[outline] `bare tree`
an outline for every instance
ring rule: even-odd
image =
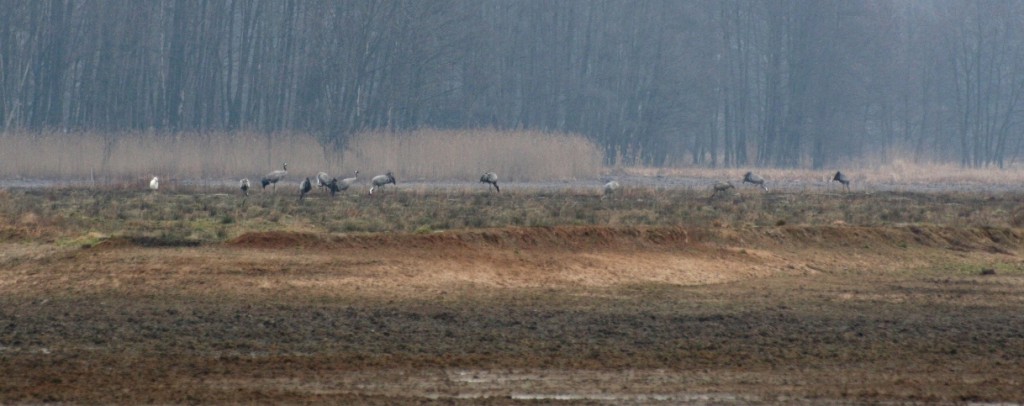
[[[150,129],[165,133],[248,130],[264,132],[270,145],[276,132],[294,130],[317,134],[327,156],[356,132],[372,129],[457,128],[532,129],[581,133],[604,146],[608,162],[666,165],[826,167],[867,157],[910,151],[915,159],[952,159],[966,166],[1005,166],[1018,155],[1024,111],[1019,104],[1024,86],[1024,35],[1019,19],[1024,7],[1011,0],[912,2],[886,0],[642,1],[617,0],[538,2],[447,0],[427,2],[408,0],[255,0],[249,1],[157,0],[139,3],[128,0],[0,0],[0,124],[5,128],[119,131]]]

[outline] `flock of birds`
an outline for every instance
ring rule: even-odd
[[[339,192],[347,190],[358,181],[359,172],[357,169],[352,177],[344,178],[340,180],[335,177],[331,177],[325,172],[319,172],[315,177],[316,185],[318,189],[327,191],[333,197]],[[263,190],[269,185],[273,186],[271,191],[276,192],[276,185],[288,175],[287,163],[284,163],[281,170],[275,170],[262,177],[260,181]],[[371,180],[370,196],[376,190],[381,189],[388,184],[397,184],[394,175],[389,170],[387,173],[373,177]],[[313,183],[308,176],[300,183],[299,192],[299,201],[303,200],[308,193],[312,190]],[[250,183],[248,179],[242,179],[240,182],[240,188],[243,194],[247,196],[250,188]]]
[[[756,186],[760,186],[764,191],[768,191],[764,178],[758,175],[748,171],[744,175],[741,183],[749,183]],[[729,181],[718,182],[713,185],[713,192],[710,198],[713,198],[720,193],[723,193],[736,187]],[[835,182],[839,182],[845,189],[848,193],[850,190],[850,179],[840,171],[837,171],[830,181]]]
[[[347,190],[358,181],[359,171],[355,170],[353,177],[341,179],[332,178],[325,172],[319,172],[315,177],[317,188],[328,191],[333,198],[337,192]],[[275,170],[262,177],[260,181],[263,190],[269,185],[273,186],[271,191],[276,192],[276,185],[288,175],[287,163],[284,163],[281,170]],[[398,185],[392,172],[388,171],[384,174],[375,176],[371,180],[369,195],[373,195],[374,190],[382,190],[386,184]],[[763,177],[748,171],[743,175],[742,182],[762,187],[767,193],[768,188]],[[494,171],[483,173],[479,182],[488,184],[488,190],[492,185],[499,194],[501,189],[498,185],[498,176]],[[622,185],[614,179],[604,184],[602,200],[618,192]],[[717,182],[712,186],[713,192],[709,199],[736,187],[730,181]],[[308,176],[300,183],[299,192],[299,199],[301,202],[312,189],[312,182]],[[838,170],[830,181],[839,182],[849,193],[850,189],[850,179]],[[242,178],[239,183],[242,194],[247,197],[252,183],[246,178]],[[154,176],[149,184],[149,189],[156,191],[159,187],[159,178]]]
[[[319,172],[315,177],[317,189],[328,191],[333,198],[337,192],[345,191],[358,181],[359,172],[357,169],[352,177],[342,179],[332,178],[325,172]],[[259,179],[263,191],[269,186],[273,187],[271,191],[276,193],[276,185],[288,175],[287,163],[283,163],[282,169],[273,171]],[[385,174],[374,176],[370,181],[369,195],[373,195],[375,190],[382,190],[388,184],[397,185],[397,181],[392,172],[388,170]],[[494,187],[500,194],[500,189],[498,185],[498,175],[494,172],[488,172],[482,175],[480,181]],[[313,184],[308,176],[299,185],[299,199],[301,202],[312,189]],[[244,178],[239,181],[239,188],[244,196],[248,196],[251,184],[248,178]],[[159,177],[154,176],[149,184],[149,188],[154,191],[159,190]]]

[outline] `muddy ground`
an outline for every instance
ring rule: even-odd
[[[0,403],[306,403],[581,404],[970,402],[1024,402],[1024,233],[1012,228],[818,225],[743,228],[546,227],[346,236],[284,232],[254,232],[220,243],[189,247],[145,247],[134,241],[111,239],[92,247],[63,247],[45,243],[6,242],[0,249]]]

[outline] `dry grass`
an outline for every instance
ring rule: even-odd
[[[339,176],[347,176],[356,169],[366,176],[393,170],[399,180],[458,180],[474,182],[483,171],[496,171],[504,182],[592,179],[602,172],[649,176],[682,176],[709,179],[737,179],[749,169],[772,181],[825,181],[837,170],[844,170],[856,184],[910,183],[953,184],[1024,184],[1024,168],[1016,167],[1004,170],[965,168],[952,164],[921,164],[897,159],[871,166],[830,168],[822,170],[757,168],[652,168],[633,165],[618,158],[612,168],[602,168],[602,149],[581,135],[527,131],[468,130],[464,131],[421,130],[406,133],[367,132],[354,136],[342,151],[326,147],[311,135],[302,133],[192,133],[166,134],[147,132],[112,134],[93,132],[72,133],[50,132],[39,133],[11,132],[0,134],[0,178],[119,181],[143,181],[155,175],[167,180],[257,178],[287,162],[294,176],[312,176],[321,170]]]
[[[363,184],[332,199],[318,190],[304,202],[298,202],[294,188],[283,188],[276,193],[258,191],[245,200],[235,188],[184,187],[152,193],[139,188],[57,188],[11,189],[0,193],[0,240],[53,240],[88,246],[91,233],[137,239],[144,245],[182,245],[224,241],[251,231],[297,231],[333,234],[356,233],[430,233],[434,231],[511,227],[588,226],[638,227],[647,226],[715,227],[739,229],[805,225],[890,226],[896,224],[927,224],[956,227],[1005,227],[1021,224],[1020,194],[882,192],[870,194],[841,194],[817,192],[787,193],[764,193],[753,189],[736,191],[710,200],[706,190],[661,189],[638,187],[626,188],[620,194],[602,200],[597,188],[591,193],[568,190],[513,190],[497,194],[486,189],[412,190],[399,187],[369,198]]]
[[[610,199],[562,194],[418,194],[401,190],[378,198],[312,199],[300,207],[292,196],[255,196],[235,214],[219,212],[238,199],[206,194],[145,194],[133,190],[10,190],[0,203],[22,206],[20,227],[46,229],[63,220],[62,231],[83,220],[132,232],[142,225],[196,232],[245,223],[301,228],[303,232],[250,233],[225,245],[167,249],[140,247],[158,239],[111,240],[87,250],[99,236],[89,233],[56,250],[49,244],[3,243],[0,263],[0,403],[57,403],[133,404],[148,403],[463,404],[550,404],[561,394],[597,395],[561,401],[557,404],[788,403],[827,404],[1019,402],[1024,350],[1024,268],[1019,261],[1023,238],[1018,230],[977,227],[867,227],[839,226],[727,228],[733,216],[782,211],[820,222],[849,211],[871,214],[870,207],[914,214],[913,206],[949,211],[948,197],[962,210],[993,210],[967,196],[814,196],[784,203],[743,193],[705,205],[689,194],[651,196],[647,190],[629,190]],[[444,233],[328,236],[313,232],[346,216],[402,228],[415,219],[485,219],[516,208],[512,205],[531,204],[526,214],[567,222],[595,212],[596,222],[612,223],[605,213],[620,213],[618,225],[671,208],[659,222],[685,213],[722,219],[723,227],[573,227],[515,228]],[[518,393],[541,395],[534,401],[511,398]]]
[[[10,188],[0,192],[0,377],[0,403],[150,403],[511,404],[513,393],[600,394],[559,404],[642,403],[666,393],[666,403],[898,403],[1019,402],[1024,338],[1019,316],[1024,310],[1024,270],[1020,258],[1024,234],[1005,225],[1022,197],[1019,193],[764,193],[750,187],[710,200],[706,191],[629,187],[603,201],[598,193],[513,189],[498,195],[484,187],[450,190],[395,188],[370,198],[363,188],[331,199],[318,192],[300,204],[293,192],[256,193],[244,200],[234,189],[184,186],[152,193],[137,187]]]
[[[322,149],[312,136],[291,133],[267,135],[249,133],[169,134],[147,133],[115,134],[87,133],[5,133],[0,136],[0,172],[6,177],[37,179],[147,179],[153,175],[168,179],[232,178],[264,173],[286,161],[322,163]]]
[[[506,180],[522,181],[568,179],[593,175],[600,172],[600,149],[582,136],[534,132],[474,131],[444,131],[425,130],[409,133],[368,133],[357,135],[342,152],[323,147],[313,136],[300,133],[261,134],[253,133],[190,133],[174,134],[142,133],[114,134],[88,133],[0,133],[0,177],[34,179],[67,179],[136,180],[159,176],[165,179],[235,179],[243,177],[255,178],[287,162],[291,173],[312,175],[320,171],[346,175],[357,169],[366,175],[393,171],[400,179],[472,179],[484,171],[495,170]]]
[[[752,171],[766,178],[769,182],[786,181],[829,181],[838,169],[848,175],[854,183],[883,184],[889,183],[902,184],[944,184],[948,185],[965,184],[1024,184],[1024,166],[1005,169],[964,168],[954,164],[917,164],[896,160],[889,163],[870,167],[841,167],[819,170],[783,168],[756,168],[752,167],[730,168],[712,168],[696,167],[676,168],[624,167],[619,170],[624,174],[642,176],[679,176],[710,179],[726,179],[739,180],[745,172]]]
[[[580,136],[538,132],[478,131],[447,131],[423,130],[412,133],[367,133],[359,135],[350,142],[343,157],[346,167],[370,169],[374,174],[390,169],[408,178],[442,180],[462,179],[474,181],[485,171],[496,171],[503,181],[561,180],[593,177],[601,171],[601,151],[595,144]]]

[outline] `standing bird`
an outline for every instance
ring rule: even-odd
[[[480,182],[487,183],[494,186],[497,192],[500,193],[500,189],[497,183],[498,177],[495,172],[487,172],[480,177]]]
[[[330,183],[329,177],[327,173],[325,172],[319,172],[316,177],[317,185],[318,189],[322,189],[328,186],[328,183]]]
[[[370,196],[376,188],[382,188],[387,184],[393,184],[397,185],[396,180],[390,171],[385,174],[376,176],[371,180],[371,187],[369,192]]]
[[[269,173],[261,179],[261,184],[263,189],[265,190],[266,186],[272,184],[274,185],[274,190],[276,193],[276,183],[283,179],[287,174],[287,163],[283,163],[283,170],[276,170]]]
[[[153,190],[154,191],[158,190],[159,186],[159,179],[155,175],[149,183],[149,189]]]
[[[727,181],[725,182],[718,182],[713,185],[713,194],[709,198],[710,201],[713,198],[719,193],[726,193],[729,189],[733,189],[735,187],[731,182]]]
[[[343,179],[339,182],[336,178],[332,180],[333,182],[333,186],[328,186],[331,187],[332,197],[335,192],[347,190],[350,186],[356,182],[358,178],[359,172],[357,169],[353,177]]]
[[[760,176],[748,171],[743,178],[743,183],[750,183],[756,185],[760,185],[765,191],[769,191],[765,184],[765,180]]]
[[[606,183],[603,187],[603,195],[601,198],[602,200],[610,196],[618,191],[621,187],[618,181],[613,180]]]
[[[331,197],[335,197],[336,193],[342,189],[339,186],[337,178],[332,178],[328,181],[328,174],[325,172],[319,172],[316,177],[317,181],[317,187],[322,190],[329,191]]]
[[[312,189],[312,186],[309,178],[308,177],[301,183],[300,188],[300,192],[299,201],[303,200],[304,196]]]
[[[243,178],[240,182],[240,189],[242,192],[244,196],[248,196],[248,191],[250,188],[250,183],[248,179],[247,178]]]
[[[336,193],[340,190],[338,183],[338,179],[337,178],[333,178],[323,186],[329,191],[329,192],[332,198],[335,197]]]
[[[850,181],[848,177],[840,171],[837,171],[832,180],[833,181],[837,181],[841,183],[845,188],[848,193],[850,190]]]

